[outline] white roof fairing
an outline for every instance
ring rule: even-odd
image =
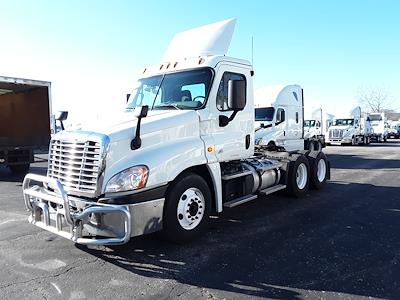
[[[230,19],[211,24],[206,25],[182,32],[176,34],[170,43],[162,59],[162,62],[175,60],[185,58],[214,55],[226,55],[231,41],[235,26],[236,19]]]
[[[278,85],[273,86],[267,86],[256,90],[254,95],[255,107],[275,107],[281,105],[288,106],[293,105],[295,106],[302,105],[302,98],[301,100],[302,94],[301,87],[298,85],[290,85],[286,86]]]

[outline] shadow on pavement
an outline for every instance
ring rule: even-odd
[[[172,279],[184,284],[217,290],[217,298],[220,291],[240,293],[244,295],[266,297],[274,299],[302,299],[302,290],[320,292],[325,291],[392,299],[400,297],[400,252],[400,203],[399,188],[374,186],[369,184],[339,183],[330,182],[323,191],[316,192],[312,191],[303,199],[296,199],[272,196],[268,199],[264,198],[224,212],[217,218],[211,219],[211,228],[205,236],[197,241],[186,245],[173,245],[158,239],[156,234],[135,238],[125,245],[116,247],[91,249],[79,246],[80,249],[128,271],[141,276],[163,279]],[[364,194],[364,197],[354,197],[355,194]],[[317,298],[324,294],[313,294]]]
[[[0,181],[16,182],[20,182],[22,183],[24,178],[26,174],[13,174],[9,169],[9,168],[2,166],[0,166]],[[47,166],[45,167],[39,167],[34,165],[30,167],[29,173],[34,173],[44,175],[46,175],[47,170]]]
[[[400,160],[396,159],[381,159],[378,157],[372,158],[368,158],[361,156],[357,154],[351,155],[353,154],[341,154],[326,154],[331,163],[331,168],[338,169],[366,169],[364,170],[373,169],[400,169]]]

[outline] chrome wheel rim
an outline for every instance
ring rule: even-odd
[[[317,167],[317,177],[319,181],[319,182],[323,182],[325,180],[326,174],[326,163],[324,159],[320,159],[318,162]]]
[[[296,173],[296,181],[297,187],[301,190],[305,188],[307,181],[307,168],[305,164],[304,163],[300,163],[298,167]]]
[[[178,205],[177,210],[177,218],[180,226],[186,230],[191,230],[199,225],[204,215],[205,209],[205,199],[203,193],[199,189],[195,188],[189,188],[180,196]]]

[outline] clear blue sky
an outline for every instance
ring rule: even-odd
[[[1,35],[0,42],[0,75],[48,80],[53,82],[53,99],[55,109],[70,109],[72,119],[79,120],[83,113],[94,115],[122,107],[133,80],[145,66],[158,63],[174,33],[228,18],[237,18],[237,24],[228,55],[251,60],[251,37],[254,37],[255,88],[269,85],[297,83],[304,86],[307,110],[320,106],[333,113],[346,111],[357,104],[356,95],[360,87],[375,87],[388,89],[393,100],[395,108],[400,109],[400,1],[371,0],[347,1],[195,1],[53,1],[12,1],[0,0],[1,15],[0,20]]]

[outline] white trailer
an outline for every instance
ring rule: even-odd
[[[352,145],[369,144],[371,136],[372,130],[369,121],[362,117],[361,108],[358,106],[351,110],[350,115],[343,117],[339,118],[335,118],[326,135],[326,141],[327,145],[339,145],[348,144]]]
[[[303,114],[304,108],[303,89],[298,85],[289,85],[284,87],[278,86],[268,86],[258,90],[255,93],[255,100],[256,144],[261,145],[268,146],[272,149],[276,147],[285,149],[286,151],[315,150],[321,150],[325,145],[324,136],[320,135],[316,136],[304,136],[304,119]]]
[[[196,29],[176,35],[161,63],[152,67],[145,68],[130,97],[125,111],[114,125],[97,124],[82,131],[65,130],[52,136],[47,177],[28,173],[23,184],[24,201],[30,213],[29,222],[80,244],[122,244],[127,242],[131,237],[160,230],[170,240],[180,242],[191,240],[199,236],[207,228],[210,213],[224,210],[255,199],[260,195],[267,195],[283,189],[293,196],[303,196],[309,187],[322,188],[329,177],[330,167],[326,157],[321,151],[281,152],[272,152],[254,144],[254,127],[253,72],[251,64],[247,61],[226,56],[236,20],[228,20]],[[33,182],[45,183],[41,187]]]

